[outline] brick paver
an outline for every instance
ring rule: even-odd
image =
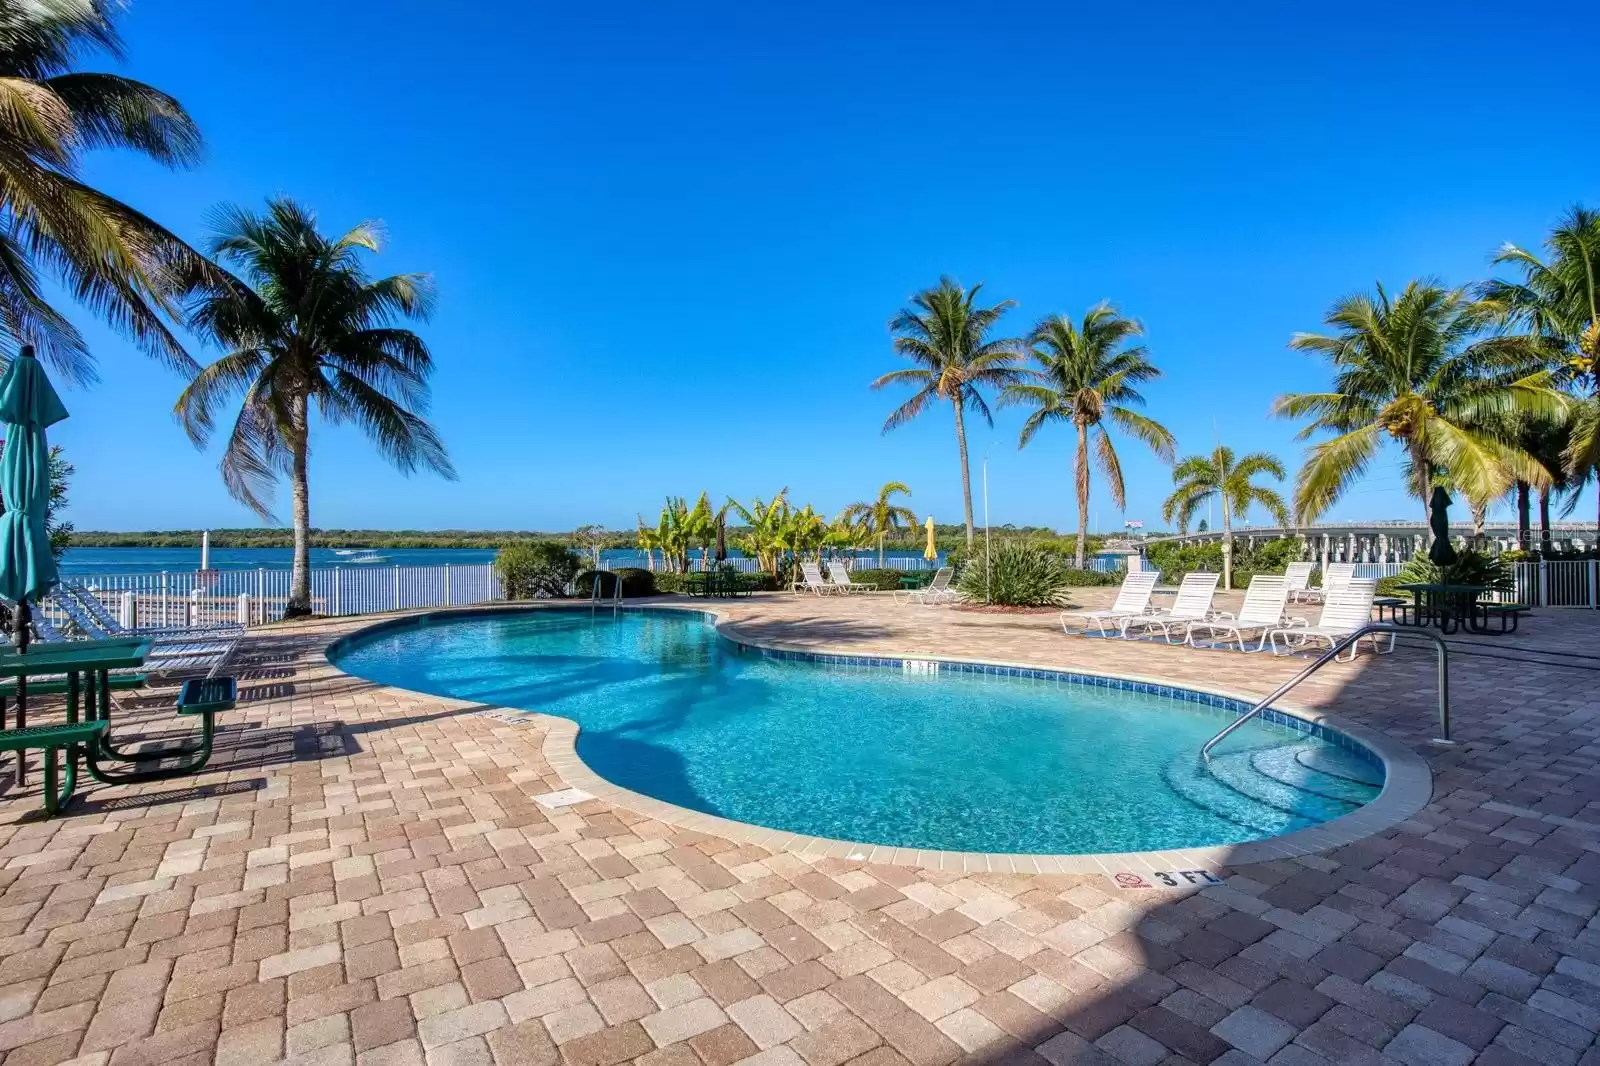
[[[1422,755],[1434,774],[1434,798],[1419,814],[1373,837],[1300,859],[1230,865],[1223,886],[1192,892],[1124,892],[1102,875],[967,874],[775,852],[675,827],[603,800],[547,811],[532,798],[568,785],[542,756],[550,721],[375,686],[332,670],[322,651],[360,621],[275,627],[250,636],[236,655],[242,706],[222,723],[214,767],[198,779],[135,788],[89,785],[67,818],[40,818],[37,779],[0,797],[0,1066],[57,1063],[502,1063],[681,1066],[1000,1063],[1533,1063],[1594,1065],[1600,1017],[1600,794],[1595,613],[1541,611],[1513,639],[1463,641],[1454,649],[1455,747],[1433,747],[1431,657],[1415,651],[1328,669],[1294,698],[1385,733]],[[881,597],[836,602],[769,596],[720,607],[747,640],[817,648],[987,658],[1123,673],[1250,694],[1263,693],[1297,669],[1295,661],[1062,636],[1053,616],[894,608]],[[122,697],[123,721],[158,734],[173,729],[167,690]]]

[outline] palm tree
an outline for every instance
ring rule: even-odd
[[[312,406],[326,422],[355,422],[394,466],[408,474],[423,466],[453,480],[455,474],[439,436],[425,419],[433,358],[417,334],[391,325],[397,317],[426,318],[433,294],[427,276],[406,273],[374,280],[366,274],[359,253],[380,251],[380,230],[366,222],[331,241],[317,230],[315,215],[290,200],[272,199],[264,216],[230,205],[215,213],[212,253],[240,274],[204,288],[191,306],[189,328],[219,344],[227,353],[200,371],[178,399],[176,410],[192,440],[203,448],[213,433],[218,409],[235,398],[243,398],[220,467],[230,494],[266,518],[267,502],[280,474],[291,480],[295,545],[287,617],[310,613],[308,465]]]
[[[1213,498],[1221,503],[1224,589],[1231,588],[1232,541],[1231,522],[1233,516],[1244,516],[1253,504],[1260,504],[1282,528],[1289,525],[1288,508],[1275,490],[1254,484],[1251,479],[1264,473],[1280,481],[1286,476],[1282,463],[1273,455],[1261,451],[1237,459],[1231,448],[1219,444],[1209,456],[1190,456],[1179,462],[1173,470],[1175,490],[1163,505],[1163,519],[1177,522],[1181,532],[1185,532],[1196,511]]]
[[[691,544],[691,536],[688,518],[690,513],[689,507],[684,497],[666,496],[655,530],[640,529],[640,544],[648,550],[658,548],[662,551],[664,571],[671,573],[686,573],[688,569],[687,557]]]
[[[1118,509],[1125,507],[1125,488],[1120,461],[1105,423],[1106,419],[1147,446],[1163,461],[1171,462],[1175,448],[1174,436],[1163,426],[1133,409],[1145,403],[1136,386],[1161,376],[1142,345],[1128,345],[1144,331],[1136,320],[1123,318],[1108,301],[1089,309],[1079,325],[1066,316],[1053,316],[1040,321],[1029,336],[1029,348],[1037,368],[1028,372],[1025,381],[1009,385],[1002,394],[1003,404],[1033,407],[1022,427],[1018,449],[1026,446],[1045,423],[1070,423],[1075,431],[1074,475],[1078,510],[1076,565],[1081,569],[1085,564],[1090,491],[1090,437],[1094,438],[1095,457]]]
[[[1560,220],[1545,240],[1545,257],[1507,242],[1492,261],[1517,267],[1523,273],[1522,281],[1490,280],[1479,287],[1479,297],[1503,328],[1522,331],[1514,336],[1529,347],[1531,357],[1542,360],[1569,387],[1589,394],[1573,415],[1568,449],[1563,456],[1563,466],[1581,482],[1600,466],[1600,213],[1576,205]]]
[[[1481,335],[1490,310],[1473,303],[1462,288],[1448,289],[1431,280],[1416,280],[1393,299],[1380,283],[1373,294],[1358,293],[1339,299],[1325,316],[1333,334],[1296,334],[1289,346],[1326,357],[1335,371],[1332,392],[1283,395],[1272,407],[1277,416],[1311,418],[1299,440],[1327,430],[1338,435],[1312,446],[1297,479],[1293,503],[1298,521],[1305,525],[1327,510],[1370,465],[1385,435],[1404,448],[1414,491],[1425,512],[1436,474],[1443,472],[1471,499],[1491,499],[1504,493],[1515,478],[1539,487],[1550,483],[1550,474],[1522,446],[1494,431],[1512,417],[1558,417],[1568,401],[1554,386],[1552,375],[1529,358],[1525,346]]]
[[[882,486],[875,500],[852,503],[838,515],[841,522],[860,525],[864,533],[875,537],[878,549],[878,564],[881,569],[885,564],[884,542],[890,532],[915,524],[916,516],[910,508],[893,504],[893,497],[898,494],[912,496],[911,490],[906,484],[892,480]]]
[[[739,537],[739,545],[745,553],[757,559],[757,567],[777,577],[782,556],[788,546],[787,529],[792,508],[788,502],[786,486],[776,494],[770,502],[755,498],[748,508],[734,500],[729,499],[728,504],[747,525],[747,531]]]
[[[655,568],[655,551],[664,547],[664,539],[659,528],[665,524],[665,511],[657,527],[647,527],[641,513],[636,515],[637,528],[636,541],[638,549],[646,552],[647,568],[653,572]],[[663,570],[666,565],[664,559]]]
[[[1003,388],[1019,379],[1018,363],[1023,345],[1015,339],[988,339],[988,334],[1014,302],[1004,301],[990,307],[976,306],[981,283],[967,290],[949,277],[942,277],[938,286],[913,296],[912,306],[901,310],[889,323],[895,351],[918,365],[887,373],[872,382],[874,390],[900,383],[914,386],[918,391],[887,418],[882,429],[887,432],[909,422],[936,400],[948,401],[953,407],[960,462],[968,549],[974,544],[974,523],[964,411],[973,409],[992,427],[993,419],[981,390]]]
[[[86,54],[99,52],[120,60],[123,46],[112,21],[113,0],[0,0],[0,339],[0,351],[10,352],[17,343],[34,343],[39,355],[71,380],[93,380],[93,363],[82,336],[49,301],[40,284],[46,274],[150,353],[176,368],[191,373],[196,367],[164,320],[178,311],[173,301],[192,282],[217,279],[212,266],[182,240],[133,208],[83,182],[83,156],[95,148],[126,148],[169,166],[190,166],[201,156],[201,136],[191,118],[174,98],[138,81],[112,74],[80,72],[73,69]]]

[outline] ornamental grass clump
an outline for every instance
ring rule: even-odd
[[[1025,543],[1008,542],[997,545],[988,561],[980,550],[963,570],[956,587],[968,603],[1010,607],[1046,607],[1064,605],[1072,582],[1071,570],[1060,555]]]

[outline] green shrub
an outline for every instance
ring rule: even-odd
[[[587,569],[579,573],[573,580],[574,595],[581,598],[592,596],[595,580],[599,576],[602,598],[611,598],[614,594],[617,581],[622,581],[622,597],[627,598],[650,596],[657,593],[655,573],[641,568],[620,568],[614,571],[606,570],[598,571]]]
[[[1511,566],[1500,557],[1472,550],[1459,552],[1456,562],[1443,567],[1433,563],[1426,555],[1415,555],[1404,564],[1398,574],[1380,581],[1378,587],[1379,595],[1400,595],[1399,584],[1441,584],[1478,585],[1495,592],[1512,592],[1515,588],[1514,572]]]
[[[850,572],[851,584],[881,591],[895,591],[901,589],[900,580],[906,576],[906,572],[889,568],[869,568]]]
[[[654,586],[656,594],[685,594],[698,593],[705,580],[703,572],[696,571],[685,574],[664,572],[656,572],[654,576]],[[763,572],[745,572],[741,575],[746,585],[751,591],[762,592],[777,591],[778,585],[770,574]]]
[[[1298,537],[1285,537],[1259,542],[1251,549],[1236,532],[1232,564],[1232,583],[1235,588],[1246,587],[1251,577],[1257,574],[1282,575],[1288,562],[1301,559],[1304,548]],[[1207,572],[1221,573],[1223,564],[1222,544],[1218,542],[1180,544],[1175,542],[1152,544],[1145,550],[1149,564],[1160,570],[1163,584],[1178,584],[1186,573]]]
[[[626,598],[653,596],[657,593],[654,571],[643,568],[627,567],[618,569],[614,572],[622,582],[622,594]]]
[[[581,567],[578,557],[562,545],[546,542],[510,545],[500,550],[495,560],[507,600],[562,597]]]
[[[957,589],[967,601],[981,604],[986,602],[1001,606],[1036,607],[1059,605],[1065,602],[1067,589],[1072,585],[1072,570],[1059,554],[1019,542],[1006,542],[995,547],[989,557],[975,555],[961,573]]]
[[[1066,585],[1074,587],[1099,587],[1119,585],[1123,579],[1122,571],[1106,572],[1084,569],[1068,568],[1065,573]]]

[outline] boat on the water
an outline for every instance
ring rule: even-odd
[[[382,555],[373,549],[360,549],[356,550],[337,550],[336,554],[342,556],[341,562],[346,562],[352,564],[375,564],[389,561],[387,556]]]

